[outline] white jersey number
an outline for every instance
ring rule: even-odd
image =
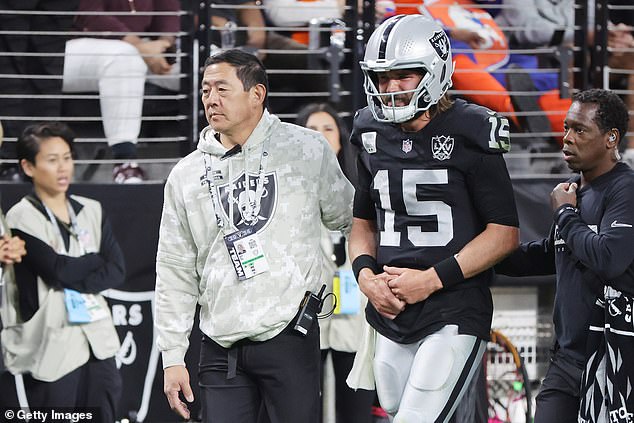
[[[491,126],[489,137],[489,147],[493,149],[498,149],[504,152],[508,152],[510,149],[510,143],[509,122],[505,117],[497,116],[493,111],[489,111],[490,116],[489,116],[488,120]]]
[[[448,169],[428,169],[410,170],[404,169],[402,176],[402,194],[407,214],[411,216],[436,216],[438,224],[438,230],[434,232],[423,232],[419,226],[407,226],[407,238],[414,246],[421,247],[445,246],[453,239],[453,219],[451,207],[442,201],[421,201],[417,199],[416,190],[417,185],[442,184],[448,184]],[[388,170],[383,169],[377,172],[374,178],[374,188],[379,191],[380,207],[385,210],[384,228],[380,233],[380,246],[400,246],[402,233],[395,230],[395,214],[392,207],[389,190]]]

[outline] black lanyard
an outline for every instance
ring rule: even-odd
[[[211,199],[217,225],[224,233],[225,227],[225,223],[220,214],[222,208],[220,204],[218,188],[215,184],[214,178],[213,157],[210,153],[203,153],[203,161],[205,172],[203,179],[207,184],[208,189]],[[253,201],[247,201],[246,207],[251,211],[258,208],[264,191],[265,169],[266,163],[268,159],[268,153],[266,149],[266,138],[263,144],[259,162],[259,166],[255,196]],[[228,163],[229,175],[228,204],[229,226],[233,225],[234,220],[233,215],[233,204],[239,201],[233,197],[234,185],[231,175],[231,162]],[[245,190],[248,196],[249,184],[248,161],[246,155],[246,151],[243,150],[244,159]]]

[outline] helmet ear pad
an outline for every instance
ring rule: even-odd
[[[364,72],[366,80],[364,84],[366,92],[372,89],[379,91],[379,86],[378,77],[376,71],[368,70]],[[382,104],[380,97],[376,96],[372,96],[372,100],[375,106],[380,108]],[[373,104],[368,104],[371,106]]]

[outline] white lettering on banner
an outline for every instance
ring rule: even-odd
[[[126,316],[126,310],[125,306],[119,304],[115,304],[111,306],[112,317],[113,319],[113,324],[116,326],[125,326],[127,325]]]
[[[141,306],[138,304],[134,304],[130,307],[129,311],[129,315],[128,324],[132,326],[139,326],[143,321],[143,315]]]
[[[115,357],[116,365],[118,369],[123,365],[131,365],[135,361],[137,354],[137,348],[133,333],[130,331],[128,331],[124,339],[121,343],[121,346]]]
[[[111,306],[113,322],[115,326],[136,326],[140,325],[143,321],[143,315],[141,306],[138,304],[132,304],[127,310],[124,305],[120,304],[115,304]]]

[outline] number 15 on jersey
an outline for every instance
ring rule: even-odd
[[[379,192],[380,207],[385,210],[384,227],[380,232],[380,246],[389,247],[400,247],[403,235],[415,246],[423,247],[446,246],[454,237],[452,208],[444,202],[433,200],[419,200],[416,195],[417,185],[429,185],[448,184],[448,169],[402,169],[402,196],[407,215],[412,216],[435,216],[437,220],[437,231],[422,231],[421,226],[407,226],[403,232],[395,231],[395,214],[390,196],[388,174],[388,169],[381,169],[376,174],[373,181],[373,185]]]

